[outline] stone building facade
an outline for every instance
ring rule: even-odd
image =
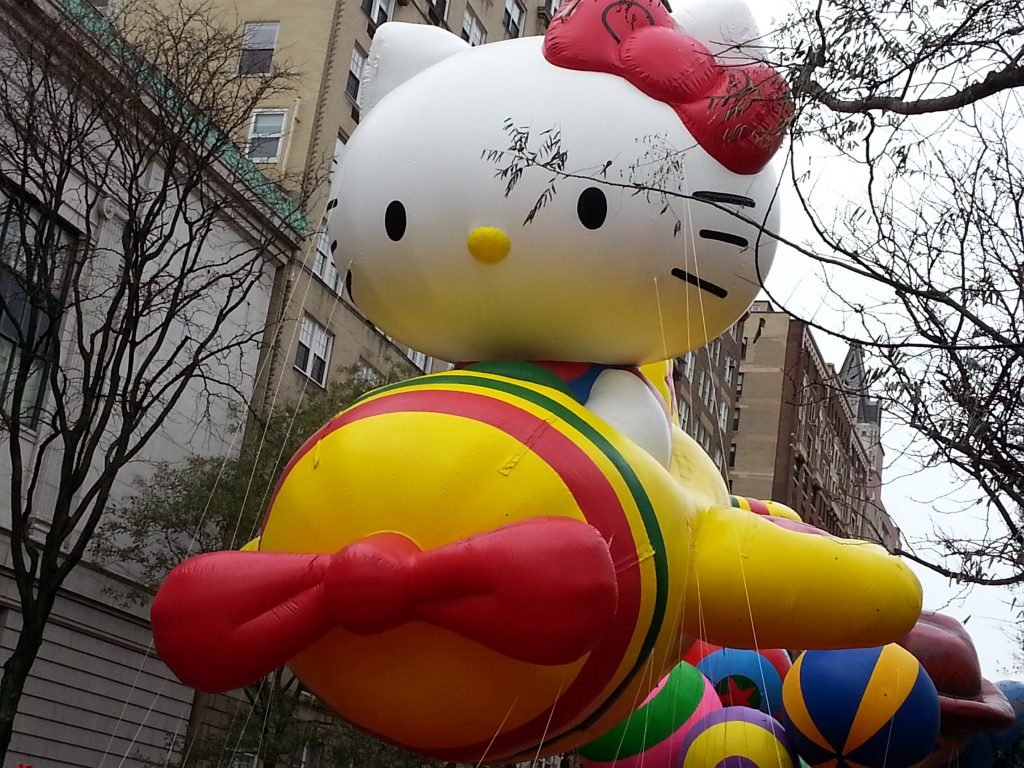
[[[720,337],[676,360],[674,372],[679,413],[680,426],[707,452],[728,483],[730,477],[729,460],[736,420],[735,401],[739,375],[740,349],[743,325],[741,320]]]
[[[740,345],[740,359],[734,410],[735,435],[730,446],[730,478],[734,493],[779,501],[795,509],[805,520],[834,534],[877,541],[891,550],[899,545],[899,532],[885,510],[880,497],[882,454],[880,438],[881,404],[867,393],[861,350],[852,348],[839,373],[825,361],[807,325],[774,307],[768,301],[756,301],[746,319]]]

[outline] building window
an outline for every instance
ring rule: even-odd
[[[14,203],[0,190],[0,412],[13,417],[12,409],[17,408],[25,426],[33,427],[38,419],[51,352],[50,343],[51,315],[47,307],[46,289],[35,280],[26,279],[25,274],[41,273],[56,277],[74,246],[74,233],[69,229],[49,223],[41,229],[34,224],[39,211],[30,210],[26,201]],[[19,375],[23,380],[20,399],[15,403],[15,392]],[[26,264],[30,258],[35,264]]]
[[[731,384],[735,370],[736,363],[730,356],[726,356],[726,361],[724,369],[724,379],[726,384]]]
[[[338,136],[336,140],[334,152],[331,162],[328,181],[328,185],[331,191],[330,198],[326,212],[329,215],[336,203],[335,189],[338,178],[338,170],[347,146],[345,138]]]
[[[411,348],[409,348],[406,354],[409,360],[418,368],[422,371],[427,372],[431,359],[426,353],[420,352]]]
[[[330,245],[331,241],[326,231],[321,231],[318,238],[318,242],[313,267],[313,272],[332,292],[338,293],[339,278]]]
[[[333,338],[327,329],[308,316],[303,316],[298,347],[296,353],[294,367],[321,386],[325,385]]]
[[[287,110],[271,109],[254,111],[248,139],[248,157],[255,162],[268,163],[273,163],[278,161],[280,157],[283,141]]]
[[[693,352],[687,352],[683,359],[683,373],[686,379],[692,382],[695,356]]]
[[[741,360],[745,360],[747,355],[748,337],[744,336],[741,340],[740,357]]]
[[[731,443],[730,445],[728,461],[728,468],[734,468],[736,463],[737,443]]]
[[[378,26],[390,20],[394,9],[394,0],[362,0],[361,8],[367,14],[374,25]]]
[[[525,7],[517,0],[505,0],[505,8],[502,23],[506,31],[509,38],[518,38],[521,34],[525,17],[526,11]]]
[[[239,60],[238,73],[244,75],[266,74],[270,72],[278,33],[278,22],[251,22],[244,25],[243,41]]]
[[[689,416],[690,408],[689,403],[685,400],[680,400],[678,405],[679,411],[679,421],[681,429],[688,432],[689,430]]]
[[[430,0],[428,3],[428,13],[431,21],[436,24],[440,24],[447,21],[448,16],[449,0]]]
[[[473,46],[483,44],[486,40],[486,31],[479,19],[467,4],[463,21],[461,37]]]
[[[538,8],[538,12],[546,16],[546,21],[550,21],[558,11],[562,4],[562,0],[545,0]]]
[[[736,393],[737,399],[743,393],[744,379],[744,373],[742,372],[737,373],[736,386]]]
[[[723,400],[719,404],[718,424],[721,429],[725,431],[728,417],[728,405],[727,401]]]
[[[741,410],[739,407],[736,407],[733,411],[732,425],[732,429],[734,432],[739,429]]]
[[[366,60],[366,54],[359,46],[355,46],[353,50],[346,87],[346,94],[353,102],[357,101],[360,85],[361,77]]]
[[[699,397],[706,407],[714,412],[714,393],[713,389],[714,383],[710,371],[706,375],[703,369],[700,373],[698,391]]]

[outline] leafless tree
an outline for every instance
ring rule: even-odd
[[[11,557],[22,625],[0,681],[0,763],[8,748],[18,704],[60,587],[81,560],[107,506],[117,479],[184,401],[196,408],[247,383],[239,372],[242,355],[253,353],[262,335],[262,317],[241,321],[248,301],[271,280],[268,254],[292,249],[305,226],[292,201],[245,160],[234,140],[245,133],[254,106],[290,87],[294,73],[279,67],[260,77],[238,76],[239,29],[225,28],[207,8],[181,4],[163,12],[147,1],[122,5],[122,14],[111,22],[80,0],[0,0],[0,341],[0,439],[10,471],[3,475],[4,506],[10,506]],[[227,222],[245,223],[248,241],[232,236]]]
[[[889,418],[908,427],[918,437],[911,457],[922,467],[950,466],[976,489],[973,505],[990,513],[989,525],[976,536],[958,515],[919,549],[908,548],[903,554],[946,576],[987,585],[1024,582],[1024,357],[1021,317],[1024,310],[1024,156],[1021,96],[1024,77],[1024,6],[1013,0],[822,0],[807,3],[787,20],[764,57],[789,75],[798,107],[789,167],[794,189],[818,238],[805,253],[822,265],[834,307],[841,309],[843,321],[825,329],[870,348]],[[829,201],[822,174],[804,160],[808,156],[854,181]],[[850,278],[865,278],[858,289],[850,290]]]

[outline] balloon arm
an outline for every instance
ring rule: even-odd
[[[424,552],[404,536],[384,532],[361,540],[332,555],[237,552],[210,553],[186,561],[171,572],[153,603],[152,622],[158,652],[184,683],[206,691],[224,691],[250,683],[281,665],[337,627],[359,634],[378,634],[411,621],[423,621],[448,629],[508,656],[535,664],[554,665],[574,662],[593,647],[613,621],[617,606],[617,581],[611,555],[601,533],[584,522],[567,518],[532,518]]]
[[[913,626],[921,610],[922,596],[920,584],[907,566],[875,543],[835,538],[816,528],[785,518],[763,516],[728,507],[711,507],[700,514],[691,558],[683,630],[719,645],[736,648],[781,647],[847,648],[881,645],[898,640]]]
[[[652,385],[646,380],[628,371],[612,369],[601,373],[594,383],[586,407],[648,452],[663,466],[668,467],[672,452],[672,440],[667,413]]]

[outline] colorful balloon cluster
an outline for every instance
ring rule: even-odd
[[[723,648],[696,640],[681,662],[632,716],[604,736],[579,750],[584,768],[705,768],[710,765],[737,768],[898,768],[948,766],[954,760],[969,768],[992,768],[1011,756],[1024,756],[1024,683],[1005,681],[993,686],[980,676],[973,644],[959,621],[926,611],[915,627],[901,642],[870,648],[803,652],[791,665],[788,652],[776,649],[755,651]]]
[[[651,695],[629,718],[600,738],[580,748],[581,764],[587,768],[608,768],[613,765],[619,768],[700,768],[719,765],[723,761],[744,759],[743,765],[760,768],[791,768],[798,763],[781,723],[760,710],[751,707],[722,705],[732,699],[732,692],[718,693],[707,676],[690,664],[682,662],[659,684]],[[733,670],[736,678],[750,672],[749,658],[735,653],[725,658],[741,661],[735,670],[726,669],[719,661],[719,668],[728,675]],[[762,655],[765,666],[771,666]]]
[[[684,657],[685,661],[695,666],[711,683],[725,706],[742,706],[754,708],[777,717],[782,707],[782,684],[792,665],[790,658],[786,651],[779,649],[763,649],[758,651],[724,648],[697,640]]]
[[[810,767],[908,768],[924,759],[933,750],[939,735],[939,705],[937,691],[920,663],[908,652],[896,644],[876,648],[802,653],[790,669],[786,651],[772,650],[757,652],[718,648],[698,642],[687,658],[697,658],[697,668],[682,662],[631,717],[603,737],[580,749],[585,768],[602,768],[613,763],[624,768],[700,768],[723,765],[751,768],[792,768],[799,765],[798,754]],[[749,705],[735,705],[738,690]],[[767,714],[778,706],[781,721]]]
[[[825,765],[908,768],[930,755],[938,740],[940,710],[936,688],[917,659],[899,645],[891,644],[883,647],[834,651],[807,651],[798,658],[784,684],[784,724],[798,751],[811,766]]]

